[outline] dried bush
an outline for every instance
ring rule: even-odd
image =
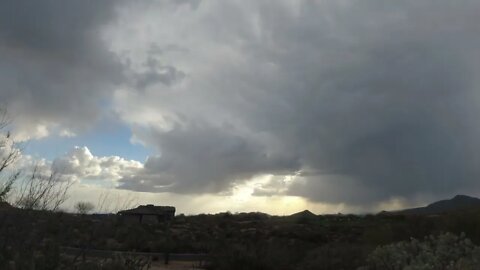
[[[82,214],[82,215],[87,214],[92,211],[95,207],[92,203],[88,202],[78,202],[74,205],[75,211],[76,209],[77,213]]]
[[[359,270],[378,270],[382,269],[401,270],[467,270],[480,269],[480,248],[476,246],[468,239],[463,234],[459,236],[450,233],[447,233],[436,236],[431,236],[425,237],[423,241],[413,239],[379,247],[374,250],[368,257],[366,266],[359,268]]]

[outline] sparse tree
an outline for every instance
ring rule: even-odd
[[[49,174],[42,173],[39,166],[35,165],[30,176],[26,177],[22,172],[23,170],[15,170],[12,168],[14,164],[21,156],[21,147],[11,138],[11,134],[6,129],[11,122],[7,114],[6,110],[0,108],[0,202],[7,200],[11,194],[15,186],[16,191],[14,204],[18,207],[25,209],[47,210],[51,210],[55,211],[67,198],[67,193],[73,182],[63,179],[56,169],[52,167]]]
[[[60,205],[64,203],[67,199],[69,190],[73,184],[73,182],[65,178],[52,166],[49,173],[41,172],[40,167],[41,166],[35,165],[31,174],[30,177],[23,179],[19,189],[19,192],[15,203],[17,207],[30,210],[43,210],[56,211]]]
[[[6,127],[10,124],[10,120],[8,117],[6,110],[0,109],[0,202],[6,201],[13,188],[14,184],[19,177],[20,173],[19,171],[15,172],[11,170],[7,170],[13,165],[13,163],[19,159],[21,153],[19,149],[17,144],[12,139],[9,131],[5,131]]]
[[[77,202],[74,207],[77,212],[78,213],[83,215],[87,214],[92,211],[95,207],[92,203],[88,202]]]

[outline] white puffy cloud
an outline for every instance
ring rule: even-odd
[[[60,173],[64,175],[68,175],[80,180],[85,179],[92,179],[115,182],[121,178],[130,176],[136,174],[143,166],[143,164],[137,161],[125,159],[117,156],[110,156],[100,157],[92,155],[92,154],[87,147],[76,147],[65,155],[58,158],[53,161],[54,167]]]

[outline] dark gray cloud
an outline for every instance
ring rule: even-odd
[[[409,197],[423,194],[440,195],[467,188],[479,190],[480,130],[476,118],[479,113],[478,74],[480,18],[475,13],[480,7],[478,1],[406,1],[391,3],[372,1],[300,1],[294,4],[280,1],[255,3],[246,1],[201,5],[189,14],[191,23],[176,30],[189,33],[194,37],[175,40],[178,46],[189,48],[189,57],[178,58],[183,67],[191,67],[188,73],[192,77],[183,90],[172,94],[149,94],[130,101],[142,103],[146,108],[161,108],[159,113],[183,124],[182,131],[154,128],[157,124],[150,121],[144,124],[157,132],[139,132],[138,136],[148,144],[157,146],[162,157],[150,159],[146,175],[154,175],[144,187],[168,183],[187,186],[198,191],[211,192],[226,188],[236,179],[264,173],[279,174],[299,174],[287,190],[281,187],[281,194],[297,195],[320,202],[372,203],[395,197]],[[243,147],[217,155],[209,155],[225,142],[236,141],[235,133],[216,128],[206,133],[198,133],[197,118],[215,126],[222,126],[224,122],[242,131]],[[272,187],[257,190],[256,194],[271,194]],[[261,162],[262,153],[272,153],[268,162]],[[125,180],[125,187],[139,183],[133,179]],[[211,59],[201,66],[196,60]],[[163,177],[162,172],[168,172],[168,178]],[[257,140],[260,133],[263,139]]]
[[[151,135],[156,141],[150,143],[158,145],[162,155],[149,157],[145,164],[142,173],[124,177],[119,188],[153,192],[205,193],[226,191],[234,185],[261,173],[272,173],[281,174],[300,169],[300,164],[285,153],[284,155],[271,153],[261,144],[248,138],[243,137],[238,130],[231,126],[213,127],[203,122],[195,122],[187,127],[177,126],[167,132],[154,131]]]
[[[472,61],[477,58],[478,31],[469,25],[475,20],[473,13],[469,12],[472,2],[453,8],[449,3],[440,1],[434,3],[389,5],[370,6],[364,10],[366,4],[355,4],[347,9],[361,13],[362,17],[351,14],[340,15],[335,19],[348,22],[349,38],[354,42],[347,48],[342,48],[342,41],[337,41],[341,48],[328,48],[324,51],[321,38],[310,45],[325,53],[330,52],[339,59],[326,58],[329,67],[301,66],[302,62],[293,73],[304,77],[306,87],[289,95],[292,107],[301,113],[283,115],[296,117],[290,121],[296,125],[286,139],[304,159],[306,168],[313,168],[316,173],[305,177],[304,181],[293,185],[289,194],[304,196],[316,201],[363,203],[388,199],[393,196],[407,197],[419,194],[447,194],[467,186],[478,189],[477,179],[480,175],[475,162],[479,157],[479,130],[474,117],[479,113],[478,86],[475,82],[478,71]],[[260,127],[276,125],[275,121],[281,121],[279,117],[268,117]],[[309,76],[299,70],[316,70],[317,76]],[[282,116],[283,111],[273,110],[270,114]]]
[[[99,105],[103,100],[108,99],[114,85],[122,80],[123,67],[114,54],[109,51],[107,43],[102,37],[102,28],[113,20],[115,15],[115,1],[8,1],[1,1],[0,8],[0,75],[0,99],[17,119],[16,124],[26,128],[38,125],[61,125],[65,128],[78,130],[90,125],[97,117],[102,109]]]
[[[162,55],[162,50],[158,48],[150,51],[149,50],[150,56],[144,64],[145,71],[132,74],[135,82],[134,85],[135,89],[144,90],[148,87],[154,86],[159,83],[169,86],[180,81],[185,78],[186,75],[183,71],[179,70],[173,66],[161,64],[155,55]],[[173,51],[176,48],[172,48]]]
[[[410,196],[424,193],[443,194],[453,192],[460,187],[470,186],[478,189],[477,180],[480,175],[474,160],[478,160],[479,132],[474,116],[479,113],[478,90],[475,81],[478,71],[471,61],[477,57],[478,32],[470,24],[477,20],[469,10],[478,5],[470,1],[454,7],[448,2],[423,3],[409,2],[387,5],[374,1],[370,4],[355,2],[331,17],[335,22],[331,33],[329,28],[317,32],[318,39],[305,38],[301,48],[316,48],[319,53],[317,60],[296,60],[289,53],[284,61],[285,75],[290,74],[290,81],[302,82],[302,86],[292,91],[288,88],[282,95],[288,99],[293,111],[276,110],[277,106],[263,106],[269,110],[256,115],[269,115],[260,122],[255,122],[261,128],[273,129],[287,118],[294,127],[283,133],[277,130],[299,155],[304,157],[304,167],[315,169],[313,175],[305,176],[304,181],[293,185],[289,194],[304,196],[316,201],[363,203],[387,199],[393,196]],[[326,37],[336,35],[337,25],[342,25],[343,35],[325,42]],[[290,40],[298,40],[292,36],[285,39],[285,44],[291,44]],[[296,36],[300,31],[291,33]]]

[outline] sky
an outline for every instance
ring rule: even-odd
[[[113,205],[134,198],[135,202],[177,206],[177,213],[253,212],[258,211],[281,215],[308,209],[316,213],[369,212],[419,205],[458,194],[480,195],[480,89],[480,30],[480,1],[414,0],[394,1],[372,0],[298,0],[230,0],[61,1],[0,1],[0,105],[10,115],[12,136],[23,145],[23,159],[55,167],[75,182],[65,208],[80,200],[96,203],[102,195],[109,194]]]

